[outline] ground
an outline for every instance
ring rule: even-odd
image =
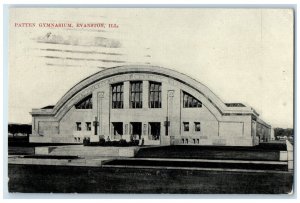
[[[57,166],[18,165],[9,165],[8,169],[10,178],[9,185],[9,192],[40,193],[50,193],[48,192],[58,193],[155,193],[208,194],[286,194],[290,192],[292,187],[293,177],[292,173],[248,173],[229,171],[202,171],[174,169],[157,169],[115,168],[89,167]]]
[[[183,146],[145,147],[141,148],[134,158],[130,159],[116,160],[109,161],[100,166],[84,166],[33,165],[11,164],[8,165],[8,173],[9,181],[8,188],[10,192],[35,193],[75,193],[144,193],[201,194],[290,194],[293,187],[293,171],[288,171],[286,166],[277,165],[279,157],[279,151],[286,150],[285,144],[262,144],[254,148],[244,147],[215,147]],[[18,154],[34,154],[34,145],[29,145],[25,147],[11,146],[9,148],[10,157]],[[72,158],[67,156],[64,159],[68,160]],[[241,161],[241,163],[233,164],[237,161]],[[256,161],[260,164],[251,164]],[[276,163],[273,165],[269,162]]]

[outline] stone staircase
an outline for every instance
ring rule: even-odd
[[[98,156],[99,157],[133,157],[136,153],[138,149],[138,147],[103,147],[95,146],[71,145],[67,145],[66,146],[62,146],[40,147],[36,147],[35,150],[35,154],[40,155],[45,155],[62,156],[60,155],[71,156],[90,157],[90,156],[94,157]]]

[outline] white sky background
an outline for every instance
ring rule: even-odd
[[[122,9],[38,9],[10,9],[10,16],[9,107],[9,122],[30,123],[32,118],[29,113],[32,109],[54,104],[75,84],[86,77],[107,67],[130,64],[147,64],[161,66],[179,71],[192,77],[208,87],[225,102],[240,102],[251,106],[257,110],[265,121],[275,127],[293,127],[293,10],[264,9]],[[117,23],[120,27],[116,29],[104,29],[88,28],[84,29],[44,28],[17,28],[13,26],[15,22],[20,23],[29,22],[38,24],[43,22],[70,23]]]

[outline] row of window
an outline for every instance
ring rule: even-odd
[[[183,137],[182,142],[182,144],[189,144],[189,139],[186,138],[185,140]],[[198,139],[193,139],[193,144],[200,144],[200,140]]]
[[[136,81],[130,83],[130,108],[142,108],[143,105],[142,100],[142,96],[143,90],[142,85],[142,81]],[[161,108],[161,83],[154,82],[150,82],[149,87],[149,107],[152,108]],[[123,83],[120,83],[112,85],[112,108],[123,108]],[[185,92],[183,92],[183,107],[186,108],[198,108],[202,107],[202,103],[198,100],[189,94]]]
[[[196,132],[200,132],[201,131],[200,122],[194,122],[194,131]],[[187,132],[190,130],[189,122],[183,122],[183,130]]]
[[[87,131],[91,131],[91,122],[85,122],[85,130]],[[76,130],[78,131],[82,131],[82,123],[80,122],[76,122]]]
[[[135,81],[130,83],[129,102],[130,108],[143,108],[143,81]],[[149,108],[162,108],[162,95],[161,91],[162,91],[161,83],[155,82],[149,82]],[[124,83],[119,83],[111,85],[112,97],[112,109],[120,109],[124,108]],[[202,103],[198,100],[189,94],[183,91],[183,108],[202,108]],[[75,105],[76,109],[92,109],[92,94],[83,99]]]
[[[143,106],[142,96],[143,94],[143,82],[141,81],[136,81],[134,82],[130,82],[130,108],[142,108]],[[154,82],[150,82],[149,85],[149,108],[161,108],[161,83]],[[112,87],[112,108],[115,109],[119,109],[123,108],[123,93],[124,95],[123,88],[123,83],[119,83],[117,84],[113,84]]]

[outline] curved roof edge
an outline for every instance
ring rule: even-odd
[[[98,81],[108,78],[112,76],[131,73],[146,73],[157,74],[174,79],[189,86],[194,89],[200,93],[211,103],[215,106],[222,115],[235,114],[253,114],[258,117],[258,114],[250,107],[229,107],[216,95],[205,85],[189,76],[171,69],[161,67],[157,66],[143,65],[127,65],[123,66],[119,66],[111,68],[106,69],[98,72],[82,80],[72,87],[56,104],[53,109],[33,109],[31,113],[33,115],[56,115],[66,102],[79,92],[90,85]]]

